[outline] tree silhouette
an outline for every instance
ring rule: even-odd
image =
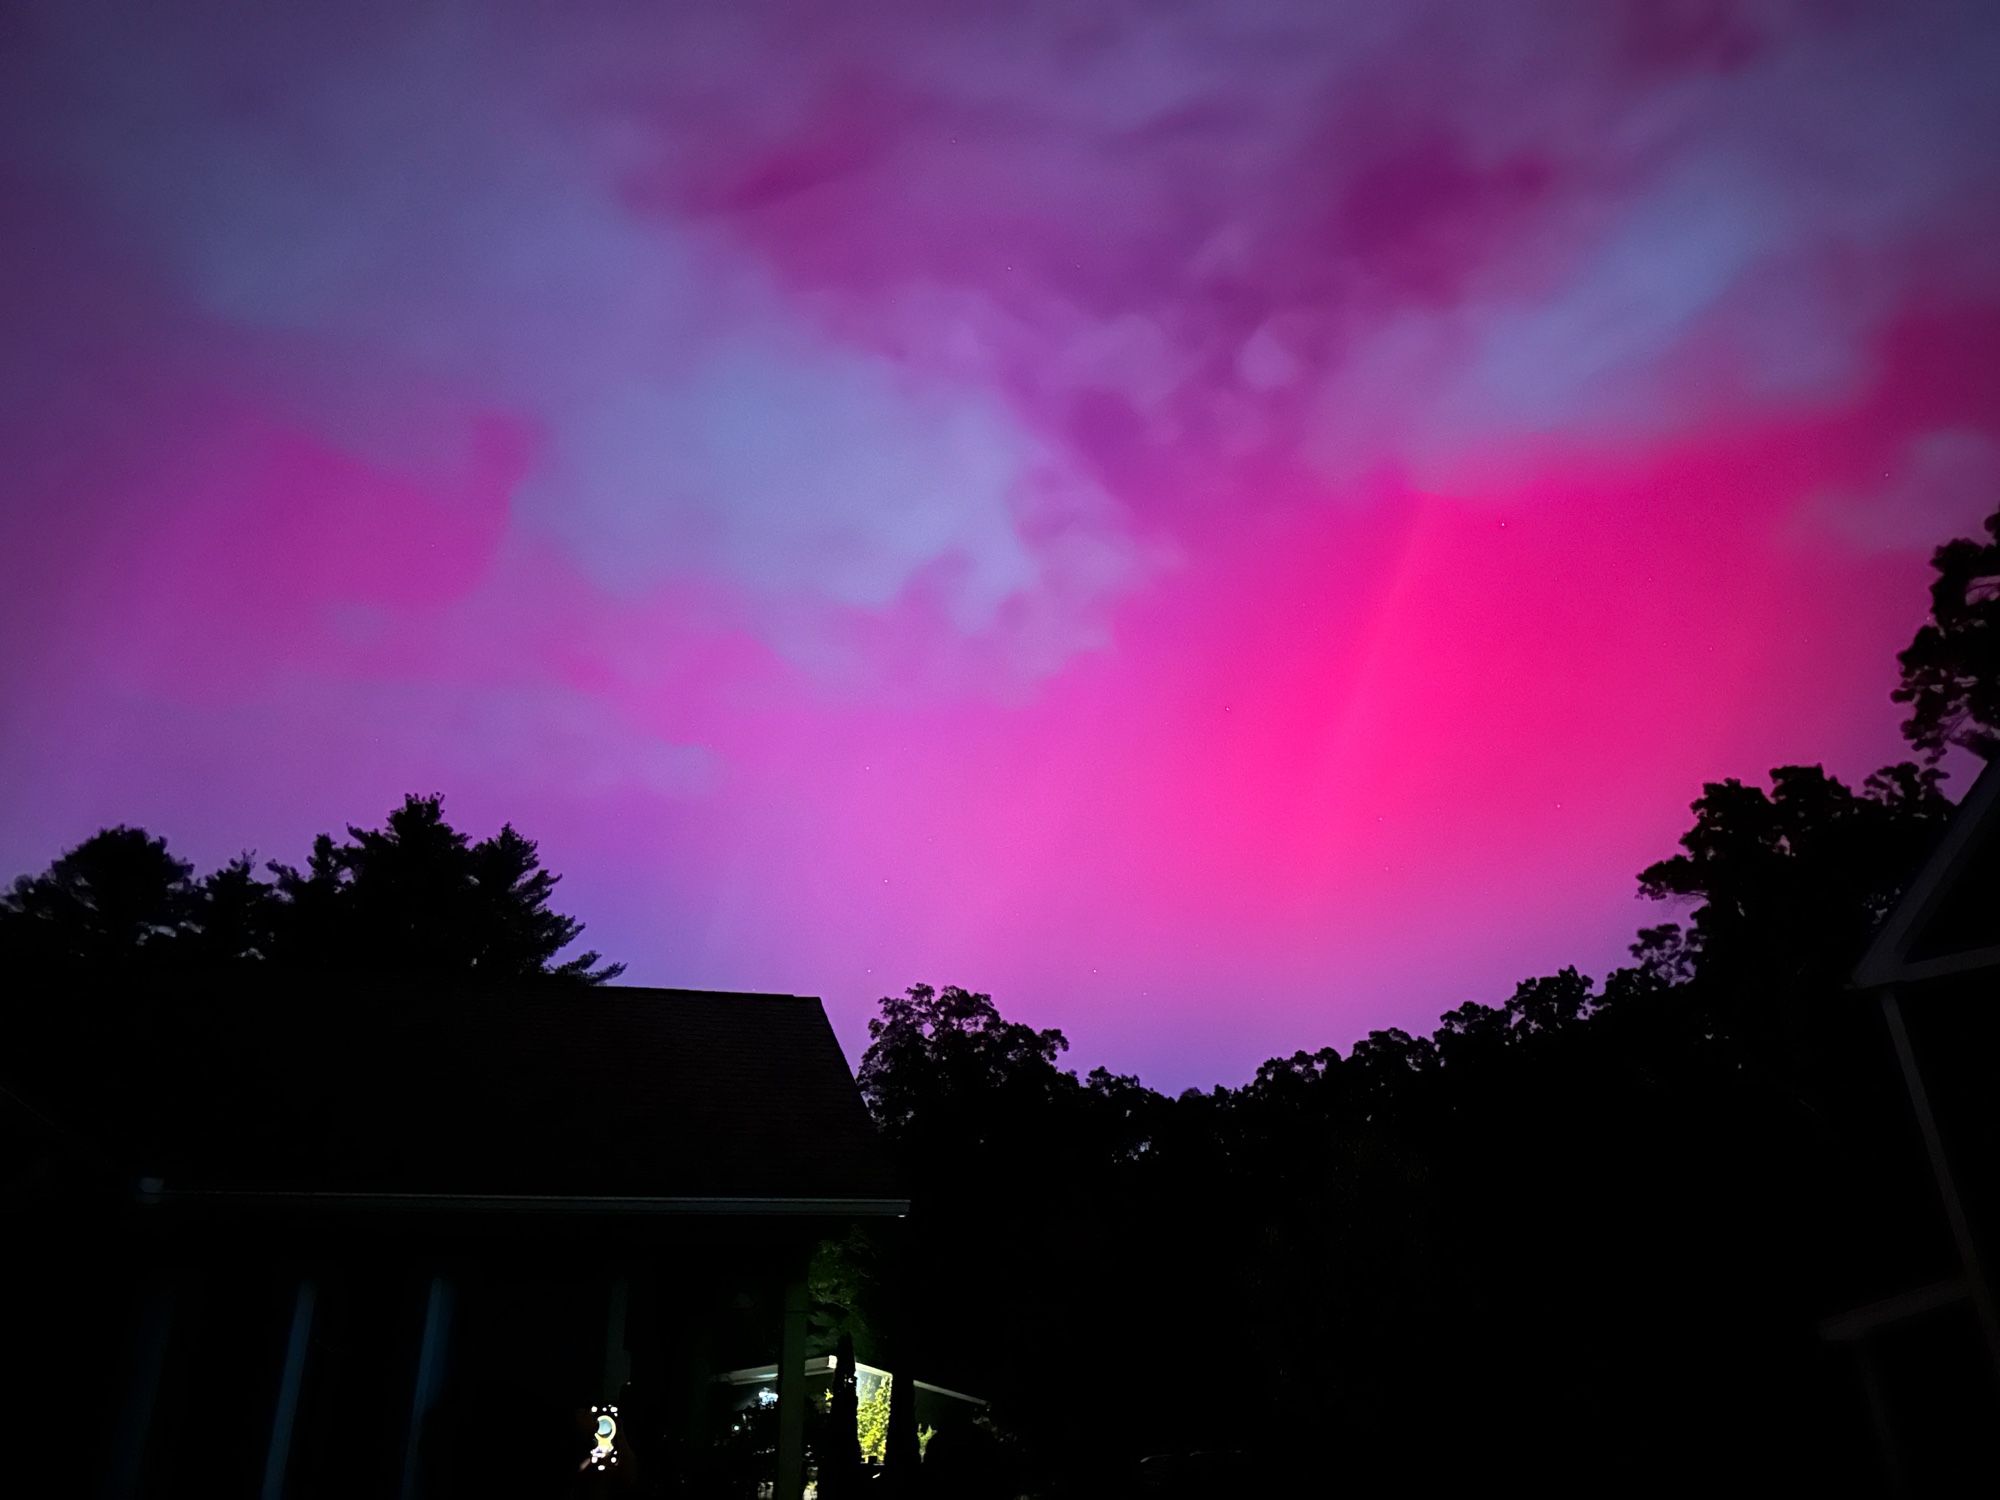
[[[1780,767],[1765,786],[1725,780],[1703,788],[1678,852],[1642,872],[1641,893],[1688,915],[1640,929],[1626,965],[1597,982],[1573,966],[1522,980],[1501,1003],[1468,1002],[1444,1013],[1431,1037],[1382,1028],[1353,1044],[1270,1059],[1246,1085],[1168,1097],[1100,1068],[1081,1081],[1061,1067],[1062,1035],[1009,1020],[978,991],[922,986],[884,1000],[860,1074],[869,1103],[912,1173],[914,1244],[904,1292],[924,1305],[976,1302],[982,1317],[934,1325],[928,1358],[984,1393],[1055,1467],[1115,1491],[1140,1453],[1247,1444],[1300,1471],[1299,1434],[1313,1433],[1338,1453],[1342,1481],[1359,1492],[1530,1473],[1579,1482],[1652,1440],[1659,1414],[1700,1388],[1704,1422],[1654,1463],[1687,1479],[1782,1462],[1835,1486],[1865,1457],[1826,1440],[1814,1321],[1851,1303],[1889,1267],[1917,1265],[1901,1101],[1883,1084],[1881,1040],[1845,985],[1858,951],[1950,814],[1937,769],[1904,763],[1850,787],[1818,767]],[[1049,1369],[1258,1370],[1257,1382],[1101,1384],[1081,1414]]]
[[[197,885],[187,931],[180,942],[196,968],[219,969],[268,960],[274,955],[276,942],[274,887],[257,878],[252,857],[243,855],[204,877]]]
[[[1674,960],[1691,964],[1693,973],[1777,986],[1785,991],[1839,984],[1902,886],[1938,836],[1951,810],[1938,769],[1905,763],[1870,775],[1858,794],[1819,767],[1787,766],[1772,771],[1770,791],[1732,779],[1708,784],[1692,806],[1695,823],[1681,839],[1682,853],[1650,865],[1640,876],[1641,891],[1653,900],[1697,902],[1686,947],[1675,949]]]
[[[559,961],[557,956],[583,931],[582,923],[548,909],[558,876],[541,868],[536,844],[505,824],[498,834],[475,844],[444,820],[441,797],[410,795],[377,831],[350,826],[344,844],[321,834],[305,870],[275,863],[280,961],[322,972],[375,971],[418,977],[434,982],[543,980],[601,985],[623,972],[623,964],[603,965],[596,951]]]
[[[1560,1031],[1575,1025],[1585,1017],[1595,1001],[1593,982],[1571,965],[1555,975],[1521,981],[1507,1006],[1507,1014],[1513,1022],[1512,1037],[1538,1036]]]
[[[540,866],[537,846],[509,825],[476,844],[444,820],[441,798],[411,796],[375,831],[349,826],[345,842],[320,834],[303,869],[272,861],[266,883],[247,854],[195,881],[192,866],[169,853],[164,839],[124,825],[102,831],[60,856],[41,876],[21,876],[0,899],[0,965],[18,974],[83,973],[212,974],[261,968],[290,975],[380,974],[432,985],[516,983],[602,984],[623,972],[592,951],[562,959],[583,924],[549,908],[558,877]]]
[[[892,1140],[907,1140],[920,1124],[928,1137],[927,1150],[949,1142],[954,1150],[981,1152],[1006,1148],[1010,1135],[1001,1125],[1066,1097],[1075,1089],[1075,1077],[1058,1069],[1057,1060],[1068,1045],[1060,1030],[1039,1030],[1001,1018],[990,996],[951,985],[939,990],[922,984],[880,1002],[880,1015],[869,1023],[870,1043],[856,1080],[876,1119]]]
[[[20,876],[0,898],[0,959],[14,971],[83,965],[136,965],[174,950],[211,896],[226,900],[226,892],[195,889],[191,865],[169,854],[164,840],[123,824],[102,831],[59,856],[42,876]]]
[[[1933,764],[1954,744],[1990,760],[2000,755],[2000,508],[1983,522],[1988,540],[1955,539],[1938,548],[1932,559],[1931,616],[1900,656],[1901,678],[1892,701],[1911,704],[1911,714],[1902,726],[1905,738]]]

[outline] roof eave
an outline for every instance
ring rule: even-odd
[[[2000,818],[2000,760],[1984,768],[1951,818],[1939,844],[1887,916],[1853,973],[1853,987],[1865,990],[1963,973],[2000,963],[2000,949],[1988,948],[1912,961],[1908,952],[1949,892],[1989,821]]]
[[[421,1211],[507,1213],[553,1213],[642,1216],[771,1217],[902,1217],[910,1211],[908,1199],[881,1197],[808,1196],[693,1196],[504,1194],[172,1188],[148,1180],[137,1189],[138,1202],[150,1205],[289,1207],[369,1211]]]

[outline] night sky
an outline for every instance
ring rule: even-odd
[[[1573,961],[1601,974],[1645,921],[1634,872],[1670,852],[1702,781],[1804,759],[1853,778],[1899,756],[1894,656],[1924,614],[1929,547],[1974,525],[2000,495],[2000,17],[1991,3],[1205,0],[1180,3],[184,4],[9,3],[0,30],[0,876],[35,870],[104,823],[142,823],[206,868],[241,850],[299,861],[315,831],[378,822],[406,791],[443,791],[451,820],[478,835],[511,818],[566,877],[558,901],[637,982],[823,994],[855,1061],[874,997],[921,979],[990,990],[1009,1016],[1067,1030],[1074,1053],[1166,1087],[1240,1081],[1262,1057],[1406,1025]]]

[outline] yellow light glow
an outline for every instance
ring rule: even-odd
[[[603,1470],[607,1464],[617,1464],[618,1458],[615,1448],[617,1427],[615,1406],[594,1406],[589,1409],[595,1415],[594,1444],[579,1468]]]

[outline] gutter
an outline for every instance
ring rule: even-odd
[[[672,1216],[904,1217],[910,1212],[908,1199],[872,1198],[756,1196],[728,1197],[603,1195],[334,1192],[220,1189],[170,1189],[158,1178],[143,1178],[137,1186],[136,1200],[145,1205],[182,1204],[218,1207],[245,1206],[468,1212],[527,1212]]]

